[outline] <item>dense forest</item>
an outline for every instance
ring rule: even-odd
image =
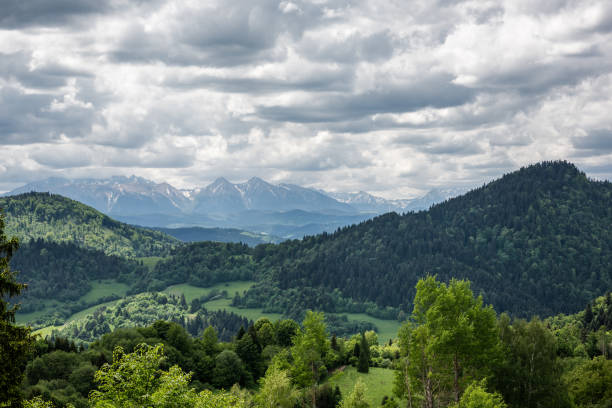
[[[129,225],[116,221],[90,207],[76,201],[54,194],[33,192],[9,197],[0,197],[0,206],[6,216],[6,234],[12,236],[17,236],[22,243],[38,239],[43,239],[48,241],[73,243],[85,248],[100,250],[109,255],[115,255],[127,257],[146,256],[165,256],[179,241],[161,232]]]
[[[11,266],[14,270],[19,272],[19,280],[29,286],[22,294],[20,300],[23,304],[21,311],[26,312],[40,309],[44,300],[51,299],[63,302],[76,301],[90,290],[92,281],[103,279],[112,279],[128,284],[137,280],[148,271],[140,262],[116,256],[110,256],[101,251],[83,248],[71,243],[58,243],[45,241],[39,238],[31,240],[23,244],[11,260]]]
[[[403,320],[410,312],[415,284],[419,278],[433,273],[446,282],[453,277],[470,279],[474,289],[499,310],[508,312],[513,316],[550,315],[575,312],[612,285],[612,184],[590,180],[574,166],[566,162],[546,162],[521,169],[459,197],[434,206],[427,211],[400,215],[392,213],[335,232],[277,244],[263,244],[253,248],[240,244],[210,242],[179,244],[161,233],[119,223],[80,203],[55,195],[34,193],[0,199],[8,214],[7,231],[26,238],[23,254],[15,257],[13,266],[30,285],[23,312],[41,309],[50,295],[66,304],[56,318],[61,319],[92,305],[75,300],[89,288],[93,280],[108,276],[129,285],[128,294],[162,290],[173,284],[186,283],[201,287],[236,280],[254,280],[259,282],[245,294],[234,295],[232,305],[239,308],[258,308],[298,320],[302,319],[306,310],[322,310],[328,313],[365,313],[378,318]],[[166,255],[148,271],[137,262],[108,257],[83,246],[127,257],[156,254]],[[54,293],[54,286],[63,288]]]
[[[301,325],[290,319],[273,322],[263,319],[239,326],[230,338],[220,339],[214,326],[208,325],[196,335],[175,322],[158,321],[146,326],[115,329],[84,348],[60,336],[36,340],[23,367],[22,394],[27,406],[47,407],[49,403],[62,407],[70,403],[77,407],[130,406],[189,407],[194,406],[260,408],[266,407],[395,408],[402,406],[425,407],[534,408],[538,407],[603,408],[612,404],[612,361],[610,355],[612,340],[602,328],[594,329],[590,323],[595,316],[607,316],[612,307],[610,294],[595,300],[583,311],[571,316],[561,315],[546,321],[515,319],[502,315],[473,295],[469,282],[453,280],[446,284],[430,277],[417,282],[414,309],[393,342],[379,344],[376,333],[371,331],[349,337],[330,336],[322,313],[308,312]],[[376,366],[394,371],[393,392],[374,405],[367,402],[368,390],[358,381],[350,392],[342,393],[327,380],[348,366],[366,374]],[[592,337],[604,341],[596,347],[589,346]],[[566,346],[575,343],[573,350]]]
[[[575,312],[612,285],[612,183],[590,180],[574,166],[565,162],[546,162],[524,168],[463,195],[434,206],[427,211],[401,215],[390,213],[360,224],[343,228],[332,234],[322,234],[276,245],[260,245],[252,251],[262,282],[249,291],[243,303],[273,310],[295,302],[300,293],[309,293],[303,298],[329,299],[330,311],[334,311],[339,297],[362,303],[374,302],[379,310],[390,306],[406,312],[410,309],[417,279],[435,273],[440,279],[447,280],[453,277],[469,279],[477,293],[481,293],[497,310],[510,312],[514,316],[549,315]],[[304,304],[311,308],[319,305]]]

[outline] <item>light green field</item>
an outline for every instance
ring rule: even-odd
[[[123,297],[130,287],[126,284],[117,282],[114,280],[102,280],[100,281],[95,281],[90,283],[92,288],[89,292],[79,299],[87,303],[95,302],[100,299],[114,294]]]
[[[53,330],[58,330],[62,328],[64,326],[48,326],[32,332],[33,335],[40,335],[43,340],[46,336],[51,336]]]
[[[201,288],[186,284],[180,284],[171,286],[165,289],[163,292],[177,295],[184,294],[185,298],[188,303],[197,298],[207,294],[214,289],[221,291],[227,291],[229,298],[225,298],[215,299],[205,303],[206,309],[211,311],[224,310],[234,313],[254,321],[261,317],[266,317],[272,321],[274,321],[282,318],[282,315],[277,313],[263,313],[261,308],[243,309],[231,306],[232,298],[235,292],[241,293],[249,289],[255,282],[253,281],[235,281],[233,282],[220,283],[207,288]]]
[[[226,291],[231,298],[237,292],[241,293],[249,289],[255,282],[253,281],[236,281],[232,282],[220,283],[207,288],[202,288],[186,284],[171,285],[162,292],[177,295],[183,294],[188,303],[194,299],[206,295],[215,289],[222,291]]]
[[[54,300],[46,300],[42,302],[44,302],[45,306],[43,309],[28,313],[17,313],[15,317],[16,323],[21,324],[25,324],[36,321],[36,320],[52,311],[57,307],[59,307],[60,303]]]
[[[96,309],[97,309],[103,306],[110,306],[116,304],[120,299],[112,301],[103,303],[88,308],[80,311],[74,314],[67,319],[64,325],[70,322],[84,317],[88,315],[92,315]]]
[[[282,319],[282,314],[276,313],[264,313],[261,308],[251,308],[247,309],[239,308],[231,306],[231,299],[217,299],[205,303],[206,309],[212,311],[221,310],[225,310],[236,314],[244,317],[250,320],[256,321],[258,319],[262,317],[266,317],[272,321]]]
[[[353,389],[354,385],[359,377],[363,381],[367,388],[366,395],[369,403],[371,407],[376,407],[380,406],[384,396],[393,397],[393,391],[394,370],[375,367],[370,367],[368,374],[359,373],[355,367],[348,366],[342,372],[338,372],[330,377],[327,382],[334,387],[338,385],[343,397],[347,396]]]
[[[351,320],[360,320],[368,322],[375,324],[378,330],[377,333],[378,333],[379,343],[388,342],[389,339],[397,338],[397,334],[400,327],[401,323],[395,320],[384,320],[373,317],[368,315],[364,313],[339,313],[342,315],[346,315]]]

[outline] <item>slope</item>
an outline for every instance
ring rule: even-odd
[[[46,193],[28,193],[0,198],[0,205],[6,216],[6,233],[10,236],[15,235],[23,242],[41,238],[49,241],[62,242],[71,242],[85,248],[100,250],[109,255],[129,256],[127,257],[166,255],[178,241],[163,233],[121,223],[110,218],[94,209],[76,201],[58,195]]]
[[[339,308],[343,301],[339,296],[361,302],[375,302],[378,308],[393,307],[409,312],[416,281],[427,274],[436,274],[440,279],[463,278],[471,280],[474,289],[498,310],[524,316],[576,312],[589,301],[612,287],[612,183],[591,181],[573,165],[566,162],[546,162],[520,169],[469,193],[434,206],[430,210],[402,215],[390,213],[366,222],[339,230],[333,234],[324,234],[278,245],[259,246],[254,251],[259,271],[265,278],[248,292],[243,302],[273,310],[279,306],[306,309],[324,301],[327,309]]]

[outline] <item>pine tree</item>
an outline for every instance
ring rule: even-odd
[[[358,371],[362,373],[369,373],[369,361],[370,357],[369,346],[365,337],[365,333],[362,333],[361,338],[359,350]]]
[[[6,299],[10,297],[19,295],[26,285],[16,282],[14,273],[10,271],[9,263],[13,254],[18,248],[18,239],[14,237],[9,240],[4,233],[4,216],[0,212],[0,363],[0,405],[6,404],[9,406],[18,405],[21,399],[20,388],[24,372],[26,358],[33,344],[29,328],[22,327],[15,325],[15,316],[18,306],[11,306]]]

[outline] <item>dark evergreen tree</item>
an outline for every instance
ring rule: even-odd
[[[30,335],[30,329],[15,324],[15,315],[18,305],[11,306],[7,299],[19,295],[26,285],[16,282],[15,273],[10,270],[9,263],[11,258],[19,246],[16,238],[8,239],[4,232],[4,215],[0,210],[0,405],[18,406],[21,399],[20,385],[23,378],[27,356],[32,349],[33,341]]]
[[[358,366],[358,371],[362,373],[369,373],[369,367],[370,353],[369,346],[364,333],[362,333],[361,336],[359,351]]]

